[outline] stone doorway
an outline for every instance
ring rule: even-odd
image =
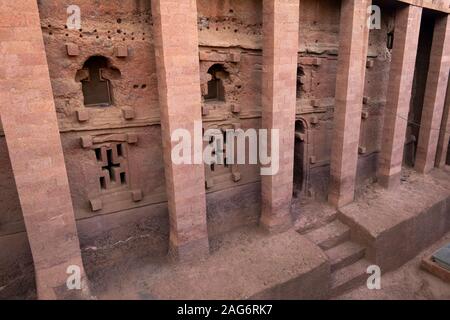
[[[308,139],[307,122],[302,119],[296,121],[295,126],[295,136],[294,159],[294,173],[293,194],[294,198],[304,195],[307,189],[307,185],[309,173],[308,160]]]
[[[404,161],[404,165],[411,167],[414,167],[417,150],[417,146],[419,138],[421,125],[422,114],[422,110],[424,102],[427,82],[427,78],[429,66],[435,21],[435,17],[434,13],[428,10],[424,10],[422,16],[415,70],[409,114],[407,119],[400,119],[404,121],[408,121],[407,131],[405,140]]]

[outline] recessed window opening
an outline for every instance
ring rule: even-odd
[[[225,69],[223,65],[219,64],[215,64],[209,68],[208,72],[211,76],[211,80],[209,80],[207,85],[208,87],[208,93],[204,97],[206,101],[225,101],[225,90],[223,82],[227,77],[228,79],[229,73]]]
[[[109,80],[104,77],[104,73],[108,66],[108,61],[105,57],[99,56],[93,56],[86,61],[82,69],[89,73],[87,77],[81,80],[82,84],[82,89],[84,97],[84,102],[85,106],[112,106],[112,98],[111,85]]]

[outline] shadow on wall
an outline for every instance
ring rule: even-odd
[[[448,148],[447,150],[446,165],[450,165],[450,138],[449,140]]]
[[[12,299],[10,298],[32,299],[36,297],[36,293],[34,267],[28,238],[25,230],[21,208],[11,165],[5,137],[3,135],[0,117],[0,221],[0,299]]]

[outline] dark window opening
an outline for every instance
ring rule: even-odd
[[[100,177],[100,183],[101,189],[105,189],[107,188],[106,184],[105,177]]]
[[[295,136],[294,159],[294,183],[293,196],[296,198],[305,191],[306,173],[307,167],[306,163],[307,157],[306,143],[307,145],[306,136],[306,129],[304,123],[301,121],[297,121],[295,125]]]
[[[223,65],[215,64],[209,68],[208,72],[211,76],[211,80],[207,82],[208,93],[204,97],[206,101],[225,101],[225,91],[223,82],[227,77],[228,79],[229,73],[224,69]]]
[[[446,165],[450,165],[450,139],[449,141],[447,152],[446,163]]]
[[[102,190],[106,190],[111,188],[127,184],[127,177],[126,170],[123,168],[122,163],[119,157],[123,157],[123,147],[120,143],[115,146],[98,148],[94,149],[96,158],[101,164],[102,174],[99,178],[100,186]],[[114,153],[117,149],[117,154]]]
[[[296,90],[297,98],[301,98],[301,97],[304,92],[304,79],[305,73],[303,69],[303,67],[299,66],[297,68],[297,77]]]
[[[227,132],[226,130],[222,130],[223,138],[223,150],[222,150],[224,157],[224,165],[227,169],[229,167],[228,160],[226,156],[227,154],[226,145],[227,147]]]
[[[113,172],[114,168],[115,167],[119,167],[114,164],[112,158],[112,151],[113,150],[109,149],[107,151],[107,162],[108,162],[107,166],[102,169],[104,169],[108,170],[110,178],[113,181],[115,181],[115,177]]]
[[[110,81],[106,77],[108,66],[108,61],[105,57],[99,56],[93,56],[86,61],[81,72],[82,75],[80,80],[82,83],[82,89],[84,97],[84,102],[85,106],[108,106],[112,105],[112,94]]]
[[[126,176],[125,172],[121,172],[120,175],[121,184],[123,185],[126,184]]]
[[[216,162],[209,165],[210,172],[214,172],[219,171],[219,172],[223,171],[223,168],[230,168],[230,163],[226,156],[227,155],[226,144],[227,133],[226,130],[221,130],[222,134],[221,136],[216,136],[212,135],[209,139],[209,146],[214,147],[210,154],[216,158]]]
[[[392,50],[394,45],[394,32],[389,32],[387,35],[387,49]]]
[[[99,148],[94,150],[96,151],[95,152],[97,161],[101,161],[101,149]]]

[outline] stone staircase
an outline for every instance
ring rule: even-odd
[[[327,224],[304,234],[307,238],[320,247],[325,252],[329,259],[331,266],[332,277],[331,290],[331,296],[334,297],[365,283],[369,276],[366,272],[367,268],[370,264],[365,258],[366,248],[350,240],[350,228],[336,219]]]

